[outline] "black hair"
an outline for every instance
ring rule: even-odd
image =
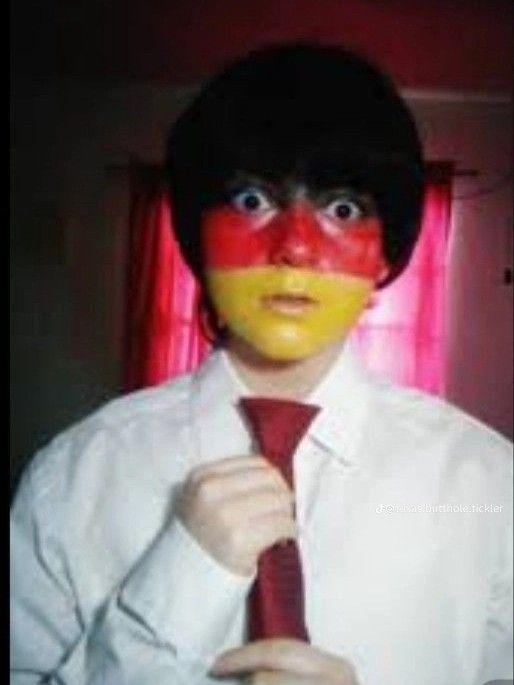
[[[419,232],[424,176],[421,146],[413,118],[390,79],[367,60],[343,48],[304,44],[293,44],[257,50],[227,68],[209,81],[172,127],[167,143],[166,169],[173,209],[175,232],[185,259],[202,284],[202,257],[200,247],[200,220],[202,211],[223,198],[227,183],[239,172],[248,172],[274,180],[292,176],[322,188],[344,184],[372,196],[384,228],[384,252],[390,270],[378,287],[393,281],[407,265]]]

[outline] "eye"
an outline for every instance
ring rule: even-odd
[[[259,188],[253,186],[249,186],[235,192],[231,198],[231,204],[240,211],[251,214],[261,214],[270,210],[273,209],[273,205],[267,194]]]
[[[364,215],[364,209],[361,203],[355,199],[341,197],[336,199],[328,204],[325,208],[324,211],[332,217],[342,221],[358,219]]]

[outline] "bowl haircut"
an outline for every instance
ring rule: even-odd
[[[206,208],[226,200],[228,186],[240,173],[248,173],[276,183],[291,179],[320,190],[343,186],[372,196],[383,225],[383,249],[389,268],[387,275],[376,287],[382,287],[396,279],[407,265],[419,233],[424,180],[424,168],[421,145],[412,115],[388,76],[361,56],[342,48],[307,44],[292,44],[257,50],[231,65],[206,83],[198,95],[172,126],[167,142],[165,167],[173,211],[175,231],[183,256],[200,283],[204,283],[200,243],[201,215]]]

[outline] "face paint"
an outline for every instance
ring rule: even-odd
[[[269,359],[292,360],[305,358],[344,337],[365,307],[376,281],[384,267],[381,245],[381,226],[378,218],[341,219],[326,207],[319,209],[305,202],[298,202],[283,210],[265,206],[259,212],[243,211],[231,205],[218,206],[207,211],[203,217],[202,238],[207,287],[218,314],[231,331],[243,339]]]
[[[250,344],[267,358],[286,361],[306,358],[341,338],[353,325],[365,307],[373,288],[373,281],[353,276],[287,267],[269,266],[226,270],[211,269],[207,271],[207,283],[212,300],[222,320],[226,322],[231,331]]]
[[[312,268],[317,271],[342,273],[374,279],[378,278],[385,265],[382,257],[381,238],[381,222],[375,217],[343,222],[317,213],[304,206],[294,206],[285,211],[278,212],[264,221],[262,217],[247,216],[226,205],[205,212],[202,232],[204,263],[208,269],[224,269],[245,268],[275,264],[288,264]]]

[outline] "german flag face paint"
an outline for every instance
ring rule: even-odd
[[[302,198],[282,207],[271,200],[269,194],[257,187],[248,186],[234,195],[230,202],[210,208],[204,213],[202,229],[202,248],[209,294],[220,317],[232,333],[240,337],[267,358],[286,361],[302,359],[345,337],[366,306],[377,279],[383,274],[385,264],[382,254],[380,221],[374,216],[367,216],[363,206],[346,192],[335,193],[321,204]]]

